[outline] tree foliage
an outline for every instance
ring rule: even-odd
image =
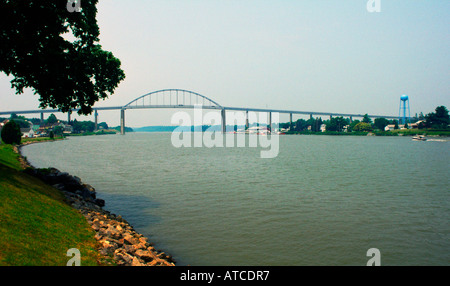
[[[9,144],[15,144],[19,145],[21,142],[21,138],[22,134],[20,130],[20,126],[13,120],[10,120],[9,122],[5,124],[1,130],[1,137],[4,143]]]
[[[360,131],[369,132],[373,130],[373,129],[370,123],[362,122],[360,122],[354,126],[353,129],[355,131]]]
[[[342,132],[344,127],[350,124],[350,123],[349,119],[345,119],[345,118],[341,116],[342,117],[333,117],[328,121],[326,123],[326,130],[329,131],[335,131]]]
[[[389,125],[389,120],[388,120],[385,118],[376,118],[374,121],[374,126],[378,129],[382,131],[384,131],[386,126]]]
[[[57,108],[64,112],[76,108],[80,108],[79,114],[90,114],[92,110],[91,106],[97,101],[108,97],[125,77],[124,73],[120,67],[121,63],[111,52],[102,50],[99,44],[99,29],[96,19],[97,10],[96,5],[99,0],[82,0],[81,5],[81,11],[72,13],[67,10],[67,0],[29,0],[25,1],[9,0],[1,0],[0,5],[0,23],[2,28],[0,34],[0,70],[14,77],[11,82],[12,88],[15,88],[17,94],[22,94],[25,88],[32,88],[35,94],[40,94],[40,108]],[[72,35],[73,41],[66,40]]]
[[[98,124],[98,128],[101,129],[109,129],[109,127],[107,123],[106,122],[102,122]]]
[[[448,109],[444,106],[439,106],[436,108],[434,113],[430,113],[425,116],[426,120],[426,124],[425,122],[426,127],[431,128],[443,129],[447,129],[449,124],[450,124],[450,118]]]
[[[311,126],[311,131],[315,132],[319,132],[321,131],[320,128],[323,123],[323,122],[322,118],[318,117],[320,118],[311,118],[306,121],[307,125],[307,126]]]
[[[76,133],[89,132],[93,132],[95,129],[95,123],[91,121],[77,121],[76,119],[72,122],[73,132]]]
[[[355,126],[359,123],[360,123],[360,120],[354,119],[356,120],[353,120],[350,124],[348,128],[348,131],[353,131]]]
[[[30,127],[30,123],[27,118],[23,117],[25,116],[20,116],[14,113],[12,113],[10,117],[10,120],[14,120],[15,123],[18,124],[20,128],[28,128]]]
[[[48,118],[46,121],[47,124],[52,125],[58,122],[58,120],[56,116],[52,113]]]
[[[302,119],[298,119],[295,123],[294,126],[294,130],[297,131],[302,131],[307,129],[308,125],[306,120]]]
[[[362,120],[362,122],[371,124],[372,122],[371,118],[367,115],[369,114],[365,114]]]

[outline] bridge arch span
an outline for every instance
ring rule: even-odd
[[[150,108],[190,108],[196,105],[201,104],[204,108],[219,109],[224,109],[221,105],[215,101],[205,96],[198,93],[182,89],[164,89],[162,90],[154,91],[143,95],[133,100],[127,104],[123,106],[122,110],[123,109]]]

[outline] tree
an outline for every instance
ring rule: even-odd
[[[26,118],[23,116],[18,116],[17,114],[13,113],[12,113],[10,117],[10,120],[14,120],[16,124],[18,124],[20,128],[28,128],[30,127],[30,123],[27,118]]]
[[[365,122],[361,122],[357,124],[356,124],[354,128],[352,129],[355,131],[360,131],[369,132],[373,130],[372,126],[371,125],[371,124]]]
[[[426,128],[426,124],[424,122],[420,122],[418,125],[418,129],[422,129]]]
[[[9,144],[15,144],[19,145],[21,142],[21,138],[22,134],[20,130],[20,127],[14,120],[10,120],[9,122],[5,124],[1,131],[1,137],[4,143]]]
[[[397,124],[399,123],[398,120],[394,120],[394,130],[395,130],[399,129],[399,125]]]
[[[98,124],[98,128],[101,129],[108,129],[109,128],[107,123],[106,122],[102,122]]]
[[[93,132],[95,128],[95,123],[91,121],[78,121],[75,119],[72,124],[73,130],[74,133],[89,132]]]
[[[31,0],[23,1],[1,0],[0,5],[0,24],[2,28],[0,34],[0,70],[13,77],[10,85],[16,90],[16,94],[22,94],[25,88],[32,88],[35,94],[40,94],[40,108],[50,107],[60,109],[63,113],[75,108],[80,108],[79,114],[90,114],[92,110],[92,105],[99,100],[107,98],[126,76],[120,67],[120,60],[114,57],[111,52],[104,51],[98,43],[99,39],[99,29],[96,19],[97,10],[96,5],[99,0],[83,0],[81,4],[81,12],[70,13],[67,9],[67,0],[50,1],[46,0]],[[68,35],[73,36],[73,41],[68,40]]]
[[[428,128],[432,128],[441,129],[441,128],[446,129],[450,123],[450,119],[449,112],[445,106],[439,106],[435,109],[435,113],[430,113],[425,116],[426,120],[425,124]]]
[[[54,135],[58,135],[62,136],[64,131],[64,128],[63,127],[58,125],[59,126],[55,126],[53,129]]]
[[[358,120],[354,120],[351,124],[350,122],[350,127],[349,125],[348,131],[351,131],[349,132],[353,131],[355,126],[359,123],[361,122]]]
[[[367,115],[369,114],[365,114],[363,118],[362,122],[371,124],[372,122],[371,118]]]
[[[341,115],[341,117],[333,117],[327,122],[326,126],[326,130],[329,131],[336,131],[341,132],[346,125],[349,125],[349,121],[348,119],[344,119]]]
[[[47,124],[52,125],[58,122],[58,120],[56,116],[52,113],[46,121]]]
[[[374,124],[376,128],[382,131],[384,131],[386,126],[389,125],[389,120],[388,120],[385,118],[377,118],[374,120]]]
[[[318,118],[311,118],[306,121],[307,125],[307,126],[311,126],[311,131],[316,132],[320,132],[320,127],[323,123],[322,119],[320,117]]]
[[[295,131],[302,131],[306,129],[308,125],[306,120],[302,119],[298,119],[295,123]]]

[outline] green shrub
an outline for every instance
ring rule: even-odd
[[[20,126],[13,120],[12,120],[7,123],[4,126],[1,131],[1,137],[4,143],[9,144],[15,144],[19,145],[21,142],[21,138],[22,134],[20,130]]]
[[[370,123],[361,122],[357,124],[356,124],[353,129],[355,131],[362,131],[369,132],[373,130],[373,129]]]

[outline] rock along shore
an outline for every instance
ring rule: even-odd
[[[100,255],[107,261],[113,260],[116,265],[123,266],[174,266],[175,262],[171,256],[161,251],[156,250],[146,237],[135,231],[131,224],[129,223],[119,215],[115,215],[104,209],[105,201],[96,197],[96,190],[91,186],[82,182],[80,178],[58,170],[54,168],[42,169],[35,168],[20,154],[20,146],[13,149],[20,155],[21,166],[25,168],[24,172],[38,178],[59,190],[64,194],[67,202],[69,204],[83,214],[92,228],[95,232],[95,238],[98,242],[98,250]]]

